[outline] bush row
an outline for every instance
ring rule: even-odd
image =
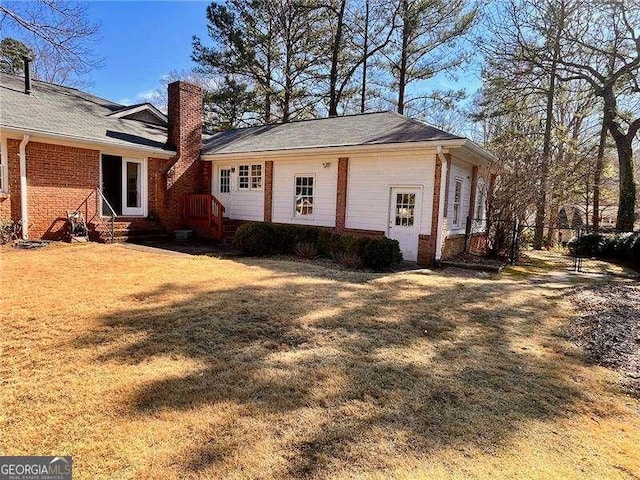
[[[233,239],[233,246],[242,253],[246,255],[295,254],[309,258],[317,255],[336,259],[351,267],[363,266],[375,270],[387,269],[392,265],[403,261],[398,242],[387,238],[374,239],[334,233],[328,230],[312,227],[292,225],[284,225],[262,222],[242,224],[238,229]]]
[[[571,253],[587,257],[596,257],[621,261],[640,266],[640,232],[630,232],[611,235],[596,234],[584,235],[578,239],[574,238],[568,242],[568,246]]]

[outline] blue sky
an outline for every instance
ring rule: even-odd
[[[133,104],[139,102],[160,86],[160,79],[169,72],[191,70],[195,65],[190,58],[192,50],[192,38],[195,34],[208,43],[209,39],[206,26],[206,8],[210,2],[206,1],[103,1],[87,3],[90,20],[100,23],[100,40],[96,45],[96,54],[103,58],[103,66],[90,74],[91,86],[86,89],[99,96],[125,104]],[[441,75],[419,85],[411,85],[410,92],[433,88],[466,87],[470,93],[477,87],[478,81],[473,74],[461,73],[458,83]]]
[[[104,59],[103,67],[91,73],[92,86],[88,89],[97,95],[116,101],[126,100],[122,103],[133,103],[146,92],[156,89],[162,76],[173,70],[188,70],[194,66],[190,59],[192,47],[192,35],[207,38],[205,10],[209,2],[203,1],[182,1],[176,2],[160,1],[110,2],[88,2],[88,12],[92,21],[99,22],[101,39],[96,46],[96,53]]]

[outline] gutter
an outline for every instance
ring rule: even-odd
[[[442,255],[442,251],[444,223],[444,209],[446,190],[446,182],[447,172],[449,167],[448,160],[444,154],[442,146],[438,145],[436,148],[436,153],[442,164],[440,184],[440,195],[438,213],[438,219],[436,235],[435,257],[434,262],[437,266],[440,263]]]
[[[4,125],[0,125],[0,131],[10,134],[29,135],[36,137],[36,140],[45,140],[50,143],[73,146],[94,150],[100,150],[95,147],[106,147],[107,149],[127,151],[132,152],[134,155],[143,152],[150,156],[168,159],[176,155],[176,150],[167,150],[154,147],[133,144],[129,145],[116,142],[103,141],[75,135],[59,134],[51,132],[23,127],[15,127]]]
[[[25,134],[19,146],[20,183],[21,218],[22,224],[22,236],[23,240],[28,240],[28,230],[29,226],[28,219],[27,191],[26,146],[30,140],[30,136]]]

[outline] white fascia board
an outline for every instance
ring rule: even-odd
[[[342,146],[315,147],[279,150],[268,150],[233,153],[226,153],[203,154],[202,159],[207,161],[228,160],[251,158],[258,156],[273,158],[284,158],[297,157],[302,155],[315,154],[333,155],[363,153],[367,153],[377,151],[381,152],[403,150],[407,151],[424,150],[431,150],[435,153],[436,145],[442,145],[442,142],[405,142],[403,143]]]
[[[446,154],[460,149],[472,156],[474,161],[484,166],[490,164],[494,159],[492,155],[474,143],[466,139],[448,140],[417,142],[409,142],[386,144],[316,147],[281,150],[266,150],[246,152],[204,154],[200,157],[206,161],[228,161],[248,159],[259,157],[267,157],[272,159],[298,157],[302,155],[332,155],[366,153],[377,151],[381,152],[402,150],[406,151],[427,150],[435,154],[437,148],[441,147]]]
[[[71,135],[53,133],[34,129],[9,127],[0,124],[0,134],[5,134],[9,137],[19,139],[25,134],[31,135],[31,142],[41,142],[103,151],[110,150],[115,150],[129,152],[135,155],[143,153],[147,156],[151,156],[168,159],[175,156],[176,152],[153,147],[132,145],[130,146],[119,143],[113,142],[100,141],[84,137]]]

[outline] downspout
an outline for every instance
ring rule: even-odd
[[[22,225],[22,236],[23,240],[28,240],[28,230],[29,226],[28,219],[27,192],[26,145],[28,144],[30,137],[29,135],[24,135],[19,147],[20,182],[21,217]]]
[[[434,262],[437,266],[440,263],[442,255],[442,251],[444,223],[444,209],[446,190],[446,182],[448,167],[448,160],[443,152],[442,146],[438,145],[436,148],[436,153],[441,162],[440,194],[438,212],[438,219],[436,235],[435,257]]]

